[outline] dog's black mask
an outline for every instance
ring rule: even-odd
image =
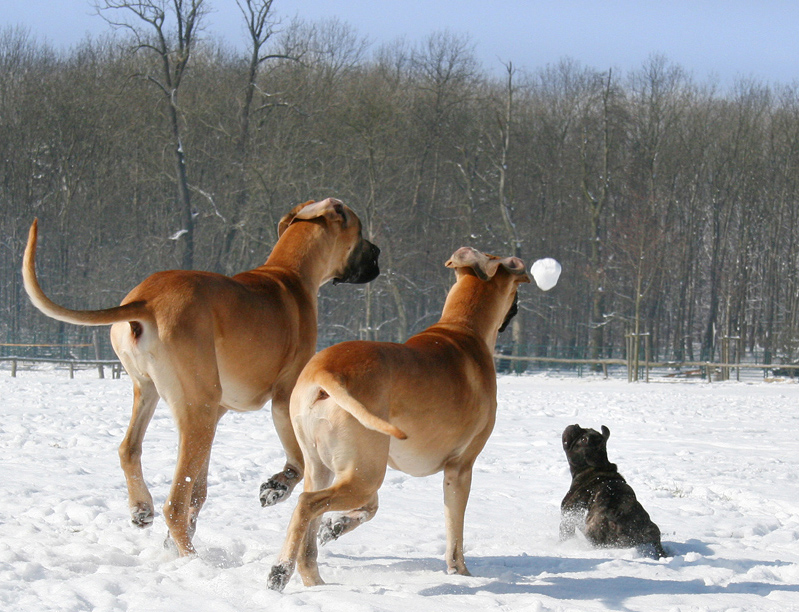
[[[504,331],[510,322],[517,313],[518,311],[518,295],[515,295],[513,302],[500,327],[499,330],[500,333]]]
[[[608,428],[603,425],[600,433],[593,429],[585,429],[576,424],[567,427],[564,431],[562,437],[563,447],[567,457],[572,474],[572,476],[588,468],[615,469],[614,464],[610,463],[607,456],[607,443],[610,433]]]
[[[358,247],[351,253],[344,271],[342,275],[333,279],[333,284],[343,283],[358,284],[368,283],[376,278],[379,274],[378,258],[380,253],[380,249],[369,241],[362,239]]]

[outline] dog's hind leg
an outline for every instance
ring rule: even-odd
[[[120,463],[126,478],[132,523],[139,527],[146,527],[151,525],[154,517],[153,500],[144,480],[141,461],[142,449],[142,443],[145,433],[159,399],[158,393],[153,382],[148,379],[133,377],[134,399],[131,417],[127,431],[119,448]]]
[[[212,444],[220,414],[218,407],[193,403],[188,403],[181,412],[176,411],[179,433],[179,444],[178,457],[171,489],[164,507],[164,514],[170,535],[181,557],[196,553],[191,541],[196,524],[196,513],[204,500],[204,485],[201,481],[207,472]],[[193,493],[196,484],[201,484],[196,500]]]
[[[298,571],[305,586],[311,586],[325,584],[318,572],[318,554],[317,535],[322,517],[321,514],[309,522],[297,561]],[[322,462],[318,456],[311,452],[307,459],[305,488],[309,491],[318,491],[329,487],[333,479],[333,472],[326,466]]]
[[[192,539],[196,528],[196,524],[198,516],[207,498],[207,478],[210,460],[210,452],[203,466],[195,481],[192,489],[189,513],[189,535]],[[222,416],[226,413],[226,409],[220,408],[218,412],[217,421],[217,425]]]
[[[373,503],[385,476],[389,444],[388,436],[364,429],[357,437],[344,428],[331,428],[324,435],[319,431],[308,433],[303,430],[303,418],[297,418],[298,435],[303,442],[303,448],[308,465],[308,474],[304,492],[300,495],[289,525],[284,543],[277,562],[271,570],[268,582],[269,589],[282,591],[297,565],[305,586],[322,584],[316,565],[317,546],[316,541],[319,520],[325,512],[344,512],[365,507]],[[334,484],[320,490],[315,490],[317,486],[323,486],[335,472]],[[350,426],[361,427],[352,417],[342,411]],[[320,455],[325,456],[332,465],[329,469],[325,467]],[[330,425],[330,421],[324,419],[325,428]]]
[[[316,565],[316,528],[322,514],[327,511],[344,511],[365,505],[374,494],[374,489],[362,491],[363,483],[347,480],[335,482],[331,487],[318,491],[306,491],[301,494],[287,530],[287,536],[277,562],[271,569],[267,584],[270,589],[282,591],[293,573],[295,566],[299,568],[303,582],[307,586],[323,584]],[[303,557],[299,562],[297,557]]]
[[[376,492],[373,498],[368,504],[360,508],[333,518],[326,518],[322,521],[319,533],[319,543],[323,546],[329,542],[337,539],[343,535],[350,532],[362,524],[372,519],[375,515],[378,509],[378,496]]]

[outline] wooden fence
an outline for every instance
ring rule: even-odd
[[[97,368],[99,378],[105,378],[105,367],[110,368],[112,378],[119,379],[123,369],[121,363],[116,360],[88,360],[66,359],[25,357],[11,356],[9,357],[0,357],[0,362],[9,362],[11,376],[16,377],[19,363],[45,363],[59,365],[68,370],[70,378],[74,378],[75,369]]]
[[[709,382],[718,381],[730,380],[734,369],[736,378],[739,379],[741,369],[761,370],[765,376],[768,371],[778,371],[787,373],[790,377],[799,376],[799,364],[761,364],[741,362],[737,363],[726,363],[703,361],[669,362],[654,362],[646,360],[618,359],[583,359],[540,357],[502,355],[496,354],[495,360],[499,365],[502,361],[515,362],[551,363],[572,366],[587,366],[599,368],[607,379],[609,366],[625,366],[629,383],[640,380],[649,382],[651,371],[655,369],[663,369],[672,371],[666,376],[673,377],[681,377],[701,376]]]
[[[585,359],[542,357],[518,356],[495,354],[495,361],[500,369],[510,369],[504,366],[512,362],[521,362],[555,364],[571,367],[588,367],[602,371],[603,375],[607,378],[609,374],[608,370],[609,366],[625,366],[629,383],[640,380],[649,382],[651,371],[655,369],[663,369],[671,372],[665,376],[674,377],[686,377],[701,376],[709,382],[716,381],[730,380],[733,370],[738,380],[742,369],[761,370],[765,376],[768,371],[784,373],[792,378],[799,375],[799,365],[785,364],[725,363],[701,361],[681,362],[654,362],[639,360],[636,365],[632,360],[620,359]],[[99,378],[105,378],[105,368],[109,368],[112,378],[119,379],[123,371],[121,363],[116,360],[89,360],[42,358],[12,356],[0,358],[0,363],[10,363],[10,375],[15,378],[20,363],[45,363],[60,366],[68,371],[70,378],[74,378],[75,369],[97,368]]]

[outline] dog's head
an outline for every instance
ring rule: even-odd
[[[333,262],[336,266],[331,275],[334,284],[341,283],[361,284],[374,280],[379,274],[378,260],[380,249],[362,236],[362,225],[360,220],[352,210],[337,199],[329,198],[319,202],[310,201],[296,206],[280,220],[278,227],[278,237],[282,236],[288,227],[297,222],[312,222],[324,225],[330,232],[335,232],[344,239],[339,241],[343,248],[339,262]]]
[[[456,279],[460,280],[465,276],[473,276],[487,283],[492,283],[502,287],[505,300],[501,307],[502,319],[498,331],[502,333],[518,310],[517,288],[519,283],[529,283],[530,279],[527,274],[524,262],[519,257],[507,257],[503,258],[481,252],[469,247],[460,247],[444,265],[456,271]]]
[[[585,429],[575,424],[566,427],[562,435],[562,444],[573,476],[589,468],[610,469],[615,469],[615,465],[609,462],[607,454],[607,443],[610,433],[609,429],[603,425],[600,433],[593,429]]]

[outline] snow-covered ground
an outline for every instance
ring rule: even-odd
[[[472,578],[445,574],[441,476],[415,479],[390,469],[381,492],[381,507],[374,520],[321,550],[320,570],[328,585],[305,589],[296,575],[282,594],[266,590],[266,577],[280,547],[296,497],[276,507],[261,509],[258,498],[259,483],[283,464],[268,409],[255,414],[229,414],[222,420],[212,456],[208,498],[196,534],[197,558],[178,558],[162,547],[166,531],[160,512],[152,528],[140,531],[129,523],[125,487],[115,451],[126,427],[131,401],[130,380],[96,379],[96,372],[84,372],[71,381],[65,372],[19,372],[17,379],[0,370],[0,609],[12,611],[159,610],[226,611],[261,610],[387,611],[628,610],[799,610],[799,385],[788,382],[737,383],[661,382],[630,384],[621,380],[544,376],[500,377],[498,424],[477,464],[466,520],[465,547]],[[674,557],[657,561],[640,557],[631,550],[595,550],[582,539],[558,543],[559,504],[571,481],[560,442],[561,431],[572,422],[592,428],[610,427],[609,453],[663,533],[664,544]],[[145,439],[144,470],[159,509],[168,490],[175,457],[176,435],[169,410],[161,404]]]

